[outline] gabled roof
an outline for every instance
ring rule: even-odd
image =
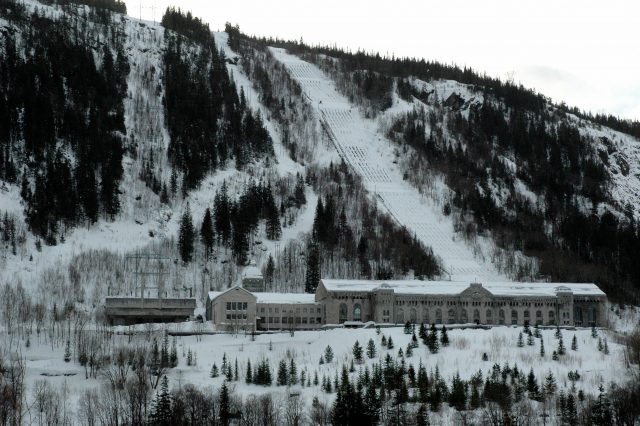
[[[208,292],[208,298],[209,302],[213,301],[222,295],[234,290],[244,292],[255,298],[257,296],[239,285],[235,285],[235,286],[229,288],[229,289],[222,291],[212,291]]]
[[[410,280],[344,280],[322,279],[322,284],[328,292],[371,292],[378,289],[392,289],[395,294],[410,295],[458,295],[470,287],[471,283],[464,281],[432,281]],[[590,283],[579,283],[515,282],[487,282],[480,285],[494,296],[556,296],[557,292],[568,288],[575,295],[604,296],[605,294],[597,285]]]

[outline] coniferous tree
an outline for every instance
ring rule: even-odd
[[[222,385],[220,392],[219,405],[219,420],[221,425],[226,426],[230,425],[231,415],[231,411],[229,391],[225,380]]]
[[[166,376],[163,376],[161,383],[159,392],[156,395],[149,417],[150,424],[157,425],[168,426],[172,424],[172,417],[171,396],[168,389],[168,380]]]
[[[291,357],[290,364],[288,374],[288,381],[289,385],[294,385],[298,383],[298,378],[297,367],[294,359],[292,358]]]
[[[327,363],[331,363],[333,361],[334,355],[332,348],[328,345],[325,349],[324,356],[324,358]]]
[[[306,261],[305,290],[305,292],[310,293],[315,293],[320,280],[320,253],[318,245],[314,240],[309,245],[307,250],[308,254]]]
[[[215,362],[214,362],[210,371],[210,376],[211,378],[215,378],[219,376],[219,371],[217,366]]]
[[[577,343],[577,339],[575,333],[572,339],[571,348],[573,351],[577,351],[578,348]]]
[[[373,339],[370,339],[367,346],[367,356],[370,360],[371,359],[375,358],[376,354],[376,347],[375,343]]]
[[[188,204],[182,216],[180,224],[178,243],[180,255],[183,262],[187,263],[192,260],[194,248],[194,238],[195,236],[189,204]]]
[[[285,361],[281,360],[279,364],[278,372],[277,377],[277,382],[276,382],[278,386],[286,386],[289,382],[289,377],[287,369],[287,365]]]
[[[565,349],[562,336],[560,336],[558,344],[557,354],[560,356],[565,355],[566,351],[566,349]]]
[[[360,346],[359,341],[355,340],[357,341],[354,343],[352,351],[354,359],[356,363],[361,364],[363,361],[363,349],[361,345]]]
[[[392,348],[393,350],[394,346],[393,340],[391,336],[390,335],[387,341],[387,349],[391,350]]]
[[[543,357],[545,356],[544,342],[542,338],[541,337],[540,344],[540,356]]]
[[[441,329],[441,333],[440,342],[443,347],[447,347],[449,344],[449,340],[446,329],[445,325],[443,324]]]
[[[253,378],[251,365],[250,360],[247,360],[247,366],[245,376],[245,381],[248,385],[249,384],[253,383]]]
[[[200,235],[204,249],[205,261],[208,261],[211,254],[214,242],[214,233],[213,222],[211,212],[209,208],[207,208],[204,215],[200,231]]]
[[[524,344],[522,332],[519,332],[517,343],[517,346],[520,348],[524,347]]]

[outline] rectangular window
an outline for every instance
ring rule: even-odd
[[[227,310],[231,310],[231,302],[227,302],[226,304],[226,308]]]
[[[247,310],[247,302],[243,302],[242,307],[243,310]]]
[[[265,313],[265,309],[263,306],[260,311],[261,313]]]
[[[314,324],[315,322],[315,318],[311,317],[310,319],[309,317],[309,322],[310,324]]]
[[[236,310],[236,302],[232,302],[232,310]]]
[[[226,317],[227,320],[230,320],[231,319],[231,315],[229,314],[227,314]]]
[[[268,308],[268,311],[271,315],[272,311],[272,308]]]
[[[300,324],[301,323],[301,319],[300,317],[296,317],[296,324]]]
[[[279,308],[277,307],[276,306],[275,311],[276,314],[279,313]]]
[[[269,317],[268,321],[270,325],[271,324],[273,323],[273,317]]]
[[[317,308],[317,313],[320,314],[321,312],[321,308]]]
[[[307,317],[303,317],[302,319],[302,323],[305,324],[307,324]]]
[[[303,308],[303,313],[307,313],[307,308]]]
[[[276,317],[275,319],[274,317],[274,323],[278,324],[279,322],[280,324],[280,318]]]

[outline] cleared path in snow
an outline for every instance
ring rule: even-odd
[[[298,81],[305,95],[316,108],[322,123],[342,158],[361,176],[368,191],[376,196],[380,203],[398,223],[404,226],[426,245],[432,247],[435,254],[441,257],[447,272],[451,274],[453,280],[477,279],[482,280],[506,280],[490,262],[485,262],[474,257],[472,249],[454,233],[452,220],[441,213],[436,205],[422,197],[418,191],[404,180],[401,172],[393,162],[393,152],[390,142],[382,135],[376,131],[375,121],[362,117],[357,109],[351,105],[347,99],[338,92],[333,81],[316,66],[287,53],[284,49],[271,48],[275,58],[285,65],[292,77]]]

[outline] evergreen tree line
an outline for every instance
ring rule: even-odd
[[[195,239],[199,235],[204,250],[205,260],[209,259],[215,246],[220,246],[231,249],[232,255],[237,265],[242,266],[248,263],[251,245],[260,225],[263,221],[266,237],[271,240],[279,240],[282,231],[281,218],[286,212],[283,200],[279,209],[276,203],[273,189],[270,182],[265,183],[261,181],[257,183],[251,180],[236,200],[230,194],[225,181],[216,193],[213,202],[213,209],[207,208],[202,219],[199,231],[195,227],[188,204],[181,219],[178,241],[179,251],[184,263],[191,261],[193,257]]]
[[[53,245],[65,229],[83,223],[95,223],[100,214],[112,219],[120,210],[118,186],[122,176],[124,113],[123,99],[127,88],[126,79],[129,69],[121,38],[117,36],[110,37],[111,41],[94,51],[88,41],[90,35],[78,33],[79,27],[84,25],[81,17],[70,18],[65,15],[55,21],[44,17],[35,12],[33,16],[12,22],[22,30],[23,37],[18,38],[11,32],[5,33],[0,48],[0,178],[12,182],[21,181],[23,198],[25,202],[27,221],[32,232]],[[94,61],[94,52],[98,54],[99,62]]]
[[[330,164],[327,169],[309,168],[307,178],[316,192],[321,195],[318,199],[311,236],[307,246],[305,291],[314,292],[320,278],[332,276],[337,264],[347,264],[351,276],[372,279],[388,279],[404,277],[411,271],[420,279],[432,278],[440,273],[440,262],[433,254],[430,248],[426,247],[404,228],[400,228],[390,217],[378,211],[369,201],[359,179],[348,170],[348,166],[343,162],[338,165]]]
[[[207,25],[197,18],[184,14],[178,9],[169,8],[162,20],[163,24],[177,32],[165,31],[166,47],[164,58],[166,89],[166,117],[170,138],[168,153],[172,166],[184,174],[183,191],[195,188],[207,173],[225,167],[227,160],[234,159],[236,168],[240,169],[252,161],[273,155],[272,141],[265,127],[260,113],[254,113],[248,105],[243,92],[238,95],[235,83],[227,71],[224,53],[218,50]]]
[[[608,114],[593,114],[574,107],[569,107],[563,103],[554,105],[551,99],[540,93],[509,80],[505,81],[476,71],[469,67],[463,67],[453,64],[444,64],[437,61],[411,57],[382,56],[378,53],[359,50],[355,52],[335,46],[309,45],[300,40],[284,40],[280,38],[247,36],[236,26],[231,28],[236,44],[243,40],[262,47],[271,46],[286,48],[289,52],[300,56],[328,70],[332,69],[342,75],[342,79],[356,83],[356,87],[351,89],[360,92],[359,99],[368,99],[371,88],[379,83],[382,90],[378,95],[382,94],[385,100],[387,85],[384,81],[384,77],[390,78],[397,83],[399,93],[406,99],[410,100],[412,94],[420,99],[421,95],[409,82],[409,78],[415,77],[424,81],[441,80],[452,80],[469,85],[471,89],[480,92],[490,92],[505,103],[508,108],[528,110],[536,114],[543,112],[548,105],[556,106],[563,117],[568,113],[634,136],[640,140],[640,121],[621,118]],[[353,73],[371,74],[377,72],[379,81],[371,85],[371,81],[353,79]],[[386,102],[379,102],[379,106],[382,111],[390,105]]]
[[[319,141],[315,126],[313,107],[309,103],[304,97],[300,85],[289,74],[285,66],[276,60],[270,50],[265,46],[254,43],[242,37],[238,27],[228,24],[225,29],[229,36],[228,43],[233,50],[240,55],[240,65],[245,73],[251,80],[260,97],[260,101],[269,111],[269,120],[277,122],[280,126],[282,143],[287,150],[291,159],[301,163],[310,163],[313,159],[313,154]]]
[[[400,144],[411,147],[417,154],[408,164],[411,175],[420,175],[428,169],[444,174],[448,186],[453,192],[446,214],[451,214],[451,206],[456,207],[458,215],[472,217],[477,234],[489,229],[500,247],[520,250],[540,260],[540,273],[558,281],[595,281],[615,299],[631,296],[636,301],[639,293],[640,265],[633,259],[640,248],[640,228],[634,219],[634,206],[626,206],[623,217],[606,209],[600,213],[596,207],[587,212],[583,206],[585,198],[594,206],[608,202],[609,176],[604,166],[607,160],[594,151],[592,142],[574,126],[547,113],[532,115],[520,110],[506,110],[504,106],[485,97],[483,105],[471,109],[467,119],[458,111],[446,111],[436,108],[428,113],[420,109],[407,113],[391,127],[388,135]],[[519,193],[516,179],[524,182],[528,188],[545,200],[542,208]],[[452,144],[438,128],[444,125],[460,143]],[[507,196],[493,197],[492,186],[507,191]],[[518,166],[515,173],[502,158],[510,158]]]

